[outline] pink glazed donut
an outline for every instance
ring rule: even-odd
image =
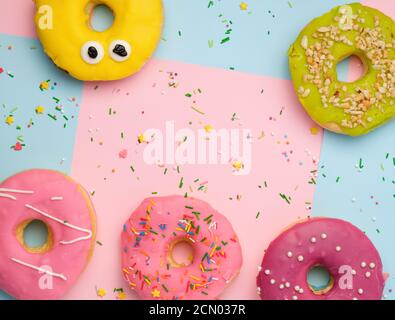
[[[363,300],[378,300],[382,298],[384,287],[384,279],[381,259],[375,247],[364,233],[350,223],[338,219],[320,218],[315,218],[297,224],[288,229],[273,241],[265,253],[257,280],[258,292],[263,300]],[[316,291],[307,283],[307,274],[314,266],[322,266],[329,272],[331,279],[326,289]]]
[[[61,297],[69,290],[85,267],[93,251],[96,228],[96,222],[95,213],[88,195],[83,188],[61,173],[48,170],[30,170],[18,174],[4,181],[0,186],[0,289],[18,299],[56,299]],[[41,220],[48,228],[48,237],[46,243],[39,247],[29,247],[24,240],[24,230],[33,220]]]
[[[186,299],[197,300],[217,298],[231,281],[238,275],[242,262],[241,248],[236,235],[229,221],[209,205],[201,200],[179,196],[148,198],[135,210],[124,225],[122,236],[122,260],[123,274],[130,287],[138,293],[142,299],[161,299],[165,300]],[[178,263],[173,257],[172,251],[175,245],[182,242],[188,243],[193,249],[193,255],[189,265]]]

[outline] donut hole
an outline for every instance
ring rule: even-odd
[[[193,263],[194,257],[194,249],[191,242],[187,239],[177,239],[170,244],[168,259],[172,266],[180,268],[187,267]]]
[[[334,280],[333,276],[332,276],[328,270],[328,269],[321,265],[315,265],[308,271],[307,276],[307,282],[310,289],[314,294],[318,295],[322,295],[328,292],[333,288]]]
[[[367,71],[367,65],[362,58],[355,54],[347,57],[341,60],[337,63],[336,68],[337,76],[339,81],[347,83],[353,83],[361,79],[366,75]]]
[[[98,32],[103,32],[111,28],[113,24],[115,19],[114,14],[110,7],[104,4],[94,4],[92,3],[88,9],[90,12],[90,19],[89,24],[92,29]]]
[[[40,220],[29,220],[20,224],[17,228],[16,234],[18,240],[27,252],[32,253],[37,253],[42,254],[48,251],[52,248],[53,244],[53,240],[52,233],[50,229],[47,224]]]

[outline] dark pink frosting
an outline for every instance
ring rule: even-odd
[[[376,300],[382,298],[385,280],[383,276],[382,263],[378,252],[372,243],[364,233],[351,224],[343,220],[324,218],[315,218],[297,224],[286,230],[271,243],[265,253],[257,280],[258,291],[262,300],[349,300],[353,299],[364,300]],[[320,265],[326,268],[333,278],[333,288],[321,296],[313,293],[307,282],[307,272],[316,265]]]

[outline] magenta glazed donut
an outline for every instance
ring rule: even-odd
[[[31,170],[17,174],[0,184],[0,289],[18,299],[55,299],[60,298],[70,289],[86,266],[94,248],[96,229],[96,218],[94,210],[88,195],[82,187],[63,174],[58,172],[47,170]],[[40,220],[47,226],[48,232],[47,241],[39,247],[31,247],[24,241],[24,232],[27,226],[34,220]]]
[[[338,219],[322,218],[315,218],[297,224],[286,230],[271,243],[265,253],[257,280],[258,292],[263,300],[364,300],[377,300],[382,298],[385,280],[383,275],[382,264],[379,254],[374,246],[365,234],[350,223]],[[316,291],[308,284],[307,277],[309,270],[316,266],[322,266],[329,272],[331,279],[327,287]]]
[[[124,225],[122,236],[122,271],[125,279],[133,290],[143,299],[213,299],[218,297],[239,272],[242,262],[241,248],[237,237],[229,221],[209,205],[201,200],[179,196],[148,198],[135,210]],[[190,264],[181,264],[173,259],[173,250],[176,245],[182,242],[188,243],[193,248],[193,257],[191,257]]]

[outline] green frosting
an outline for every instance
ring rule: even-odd
[[[386,122],[395,115],[395,24],[393,20],[376,9],[370,8],[356,3],[348,5],[336,7],[326,14],[313,20],[309,25],[305,27],[289,50],[289,57],[290,69],[293,81],[299,100],[313,120],[323,127],[335,132],[353,136],[357,136],[365,134]],[[362,78],[352,83],[340,82],[337,77],[336,65],[346,58],[353,55],[357,56],[363,61],[366,71]]]

